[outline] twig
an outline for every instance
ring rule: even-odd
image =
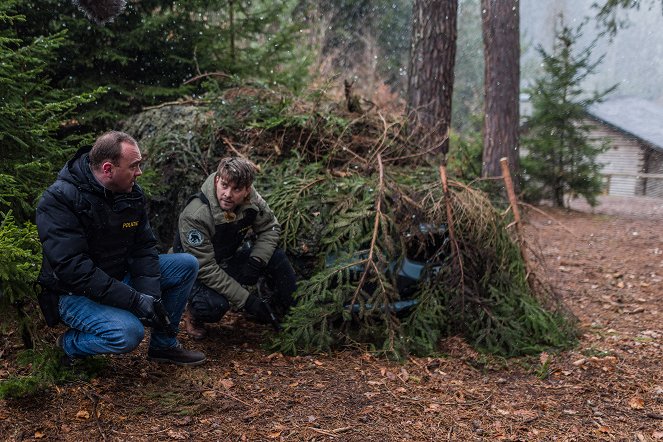
[[[383,113],[377,112],[378,116],[381,120],[383,124],[383,131],[378,144],[377,144],[374,155],[380,155],[382,152],[382,147],[384,144],[387,138],[388,130],[389,127],[385,119],[382,114]]]
[[[432,401],[429,403],[442,406],[471,406],[485,403],[492,398],[492,393],[486,397],[486,398],[470,402],[442,402]],[[403,398],[409,400],[413,402],[421,402],[421,400],[411,397],[400,396]]]
[[[339,433],[341,433],[349,431],[353,429],[354,428],[349,426],[347,427],[342,427],[332,430],[324,430],[319,428],[313,427],[306,427],[307,429],[332,437],[337,437]]]
[[[216,76],[214,77],[232,78],[232,76],[222,72],[210,72],[212,73],[207,73],[198,75],[182,83],[185,85],[195,81],[197,81],[204,78],[209,77]]]
[[[243,404],[250,408],[252,408],[252,405],[230,394],[222,391],[217,391],[217,393],[219,393],[234,400]]]
[[[460,252],[453,225],[453,211],[451,203],[445,164],[441,164],[439,167],[439,171],[442,183],[443,191],[445,202],[449,235],[449,238],[453,246],[453,253],[457,260],[460,272],[461,311],[464,318],[465,311],[465,301],[464,278],[464,273],[462,259]]]
[[[439,148],[439,144],[434,144],[433,146],[428,148],[428,149],[421,151],[417,151],[416,153],[408,155],[397,157],[389,158],[385,160],[385,162],[389,161],[390,162],[412,158],[425,155]],[[448,136],[441,141],[441,143],[445,142],[448,138]]]
[[[185,105],[197,105],[206,104],[210,102],[209,100],[197,100],[192,99],[188,100],[184,100],[168,102],[165,102],[157,105],[145,107],[142,108],[143,111],[147,110],[158,109],[164,107],[170,106]]]
[[[130,433],[122,432],[111,428],[111,432],[124,435],[133,436],[145,436],[159,434],[170,430],[171,428],[169,427],[155,432],[139,433]]]
[[[327,431],[314,427],[305,427],[308,429],[316,432],[322,434],[332,437],[337,437],[337,435],[331,432]]]
[[[474,183],[483,181],[500,180],[502,179],[502,176],[493,176],[489,177],[483,177],[477,178],[471,181],[467,184],[468,187],[473,186]]]
[[[380,218],[382,214],[381,209],[381,203],[384,191],[384,173],[381,155],[379,153],[377,157],[379,172],[379,180],[378,191],[376,197],[376,210],[372,238],[369,250],[369,254],[366,260],[367,263],[372,263],[372,259],[378,235]],[[350,305],[350,309],[355,303],[358,295],[366,279],[370,267],[367,266],[363,273],[351,300]]]
[[[98,430],[103,440],[106,441],[107,439],[105,433],[102,428],[98,417],[97,410],[99,400],[99,396],[95,392],[89,393],[84,388],[83,390],[84,394],[91,400],[93,404],[92,413]]]
[[[246,156],[241,153],[235,148],[227,137],[223,136],[221,136],[221,137],[224,142],[233,153],[242,158],[246,158]]]
[[[327,166],[330,164],[333,154],[336,149],[342,142],[343,137],[348,129],[356,123],[366,118],[363,115],[349,122],[343,129],[341,133],[334,144],[331,148],[329,154],[329,160]],[[349,153],[356,159],[364,164],[368,164],[369,163],[367,159],[362,157],[356,153],[346,146],[344,151]]]

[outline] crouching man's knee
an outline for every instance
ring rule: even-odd
[[[137,320],[134,322],[129,323],[120,329],[114,331],[110,331],[101,336],[106,342],[106,347],[112,353],[120,354],[130,352],[137,348],[144,338],[145,330],[142,324]]]
[[[200,283],[196,282],[193,287],[189,301],[189,311],[197,321],[208,323],[218,322],[231,307],[226,297]]]

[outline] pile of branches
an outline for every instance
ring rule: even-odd
[[[497,209],[483,191],[451,179],[447,193],[442,190],[436,159],[420,148],[422,136],[407,130],[406,120],[377,112],[351,113],[317,95],[296,99],[264,88],[233,89],[206,101],[205,111],[212,115],[202,132],[166,133],[149,147],[152,167],[159,171],[161,199],[174,206],[155,214],[162,219],[178,213],[187,195],[193,194],[221,155],[248,156],[263,169],[256,186],[275,212],[283,228],[282,243],[299,273],[297,304],[285,320],[283,331],[271,342],[274,349],[291,354],[332,350],[341,345],[359,345],[394,357],[435,353],[440,336],[461,335],[478,349],[509,356],[568,346],[575,341],[574,320],[561,309],[544,308],[552,293],[541,284],[533,284],[518,241],[509,232],[510,214]],[[176,216],[170,221],[173,233]]]

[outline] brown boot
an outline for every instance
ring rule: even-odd
[[[192,337],[195,340],[200,340],[204,339],[207,335],[207,331],[203,323],[196,320],[191,313],[187,307],[184,313],[183,317],[184,323],[184,327],[188,335]]]

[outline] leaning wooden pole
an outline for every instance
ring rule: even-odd
[[[520,251],[521,256],[525,264],[527,271],[527,281],[531,284],[530,276],[532,272],[531,263],[528,254],[527,245],[522,232],[521,218],[518,205],[518,201],[516,196],[512,179],[509,168],[508,160],[505,156],[500,159],[500,165],[502,170],[502,174],[510,205],[514,218],[513,224],[515,225],[516,238]]]
[[[464,275],[462,258],[456,236],[455,237],[453,211],[451,203],[451,197],[448,186],[448,181],[445,164],[440,164],[439,170],[445,202],[449,237],[452,247],[452,254],[456,259],[460,273],[460,285],[461,307],[461,313],[464,319],[465,308],[464,301]]]
[[[508,160],[505,156],[500,159],[500,164],[502,171],[502,175],[505,185],[510,205],[514,218],[515,228],[518,235],[520,237],[521,229],[521,221],[517,198],[515,192],[513,183],[509,168]]]

